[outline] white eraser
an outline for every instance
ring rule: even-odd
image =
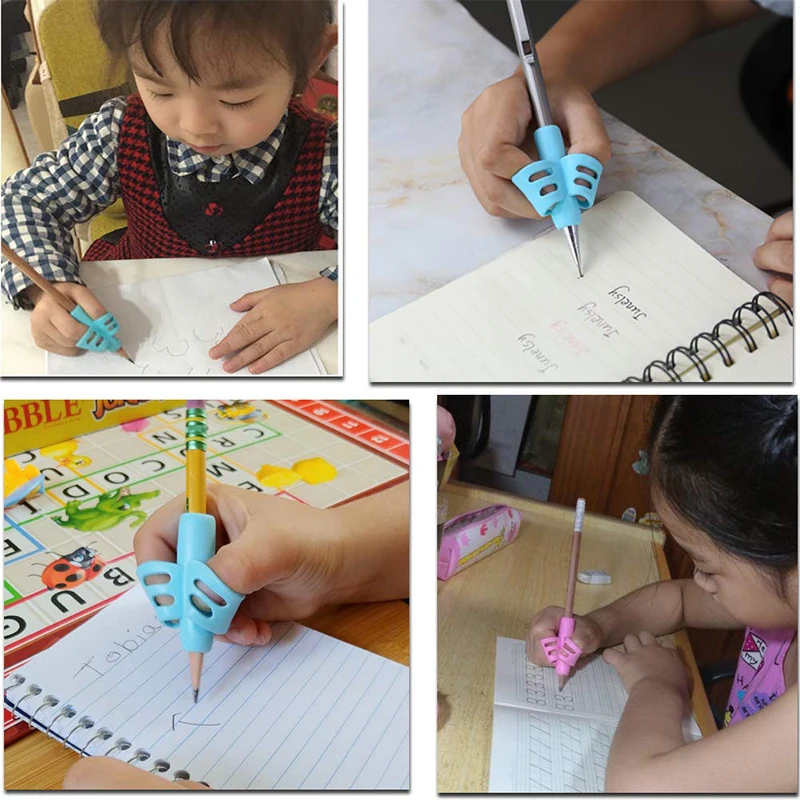
[[[582,570],[577,576],[579,581],[586,584],[609,584],[612,582],[611,577],[607,572],[598,570]]]

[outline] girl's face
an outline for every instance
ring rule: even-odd
[[[265,139],[277,127],[293,94],[294,76],[285,68],[261,52],[239,52],[215,58],[212,45],[198,44],[195,54],[202,80],[194,83],[180,67],[172,53],[167,33],[168,25],[166,20],[156,32],[151,53],[161,72],[160,76],[153,70],[139,45],[134,45],[128,54],[136,84],[148,113],[157,127],[170,138],[184,143],[205,155],[222,156],[254,146]],[[212,36],[199,37],[200,31],[196,31],[199,41],[210,42]]]
[[[669,533],[690,556],[695,564],[694,581],[703,590],[709,593],[725,611],[745,625],[767,629],[794,628],[797,623],[797,570],[784,579],[785,597],[781,595],[771,577],[748,561],[731,555],[719,549],[708,535],[693,527],[678,516],[664,499],[655,494],[654,506]]]

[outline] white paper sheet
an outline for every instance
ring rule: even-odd
[[[498,637],[496,654],[495,699],[489,792],[602,792],[608,755],[614,732],[624,709],[627,696],[617,672],[599,657],[591,660],[571,676],[563,692],[559,693],[556,671],[532,664],[527,660],[524,641]],[[694,718],[684,720],[684,738],[689,741],[702,736]]]
[[[57,737],[69,736],[69,745],[78,752],[102,726],[114,732],[107,742],[96,739],[87,748],[88,755],[104,754],[122,737],[132,746],[112,755],[127,762],[139,748],[150,755],[136,766],[150,771],[158,758],[169,762],[168,778],[180,769],[218,789],[403,789],[409,787],[409,673],[406,667],[293,623],[276,624],[270,645],[250,648],[216,642],[206,658],[199,702],[194,706],[189,685],[188,661],[175,630],[159,625],[141,587],[136,587],[88,622],[17,670],[26,677],[25,688],[35,682],[43,692],[20,703],[21,713],[33,714],[48,694],[58,697],[58,705],[36,712],[37,727],[47,727],[66,703],[76,708],[76,717],[54,721],[51,733]],[[25,693],[18,687],[5,693],[6,707]],[[92,730],[75,729],[82,715],[96,721]]]
[[[573,382],[618,381],[641,376],[645,367],[654,360],[664,360],[673,348],[688,346],[692,339],[732,315],[737,307],[755,297],[755,290],[731,272],[648,205],[630,192],[620,192],[607,198],[583,215],[579,231],[586,277],[579,278],[562,231],[555,230],[505,254],[489,264],[372,323],[370,327],[370,377],[372,381],[497,382]],[[793,374],[792,328],[783,320],[780,347],[765,338],[757,353],[746,354],[741,346],[732,346],[738,369],[726,369],[716,354],[708,365],[713,379],[728,382],[748,381],[790,382]]]
[[[115,353],[85,353],[77,357],[65,357],[48,353],[47,366],[49,375],[70,376],[153,376],[198,377],[228,375],[222,368],[222,361],[210,359],[207,351],[222,339],[244,315],[230,309],[229,304],[246,293],[276,286],[283,282],[283,275],[265,258],[258,261],[249,260],[239,264],[135,283],[93,288],[93,292],[120,323],[119,339],[136,363],[132,365]],[[314,376],[326,373],[315,351],[311,348],[262,375],[267,376]],[[245,367],[234,374],[238,376],[252,376]]]

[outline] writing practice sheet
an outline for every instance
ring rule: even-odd
[[[124,739],[130,746],[111,754],[127,762],[138,750],[147,755],[136,765],[150,771],[159,760],[168,764],[168,777],[180,769],[218,789],[403,789],[409,787],[409,675],[406,667],[293,623],[275,624],[272,641],[265,647],[244,647],[217,642],[206,656],[198,704],[193,703],[186,651],[181,648],[177,630],[159,624],[141,587],[136,587],[88,622],[17,670],[26,683],[5,691],[6,708],[21,698],[33,683],[43,688],[40,695],[23,700],[18,709],[22,715],[35,713],[36,726],[43,729],[52,723],[51,734],[89,755],[103,755]],[[56,717],[66,704],[76,709],[73,718]],[[58,699],[56,706],[40,708],[46,694]],[[83,716],[95,722],[89,730],[77,726]],[[112,733],[107,739],[93,738],[103,727]]]
[[[198,377],[228,375],[223,369],[223,360],[213,360],[208,355],[209,349],[222,340],[245,314],[229,308],[230,303],[247,293],[277,286],[284,282],[282,272],[278,272],[266,257],[186,274],[142,281],[138,283],[92,287],[93,292],[106,309],[113,313],[120,325],[117,337],[136,364],[131,364],[115,353],[86,352],[74,358],[47,353],[48,374],[70,376],[185,376]],[[262,375],[268,376],[312,376],[326,373],[314,349],[301,353]],[[233,374],[239,376],[252,376],[246,367]]]
[[[524,641],[498,637],[496,656],[495,697],[489,792],[602,792],[608,755],[615,730],[624,709],[627,696],[617,672],[597,656],[573,673],[562,692],[558,692],[558,677],[553,669],[535,665],[527,660]],[[684,737],[688,741],[701,737],[700,730],[693,718],[689,717],[684,721]]]
[[[648,363],[664,359],[673,348],[689,345],[693,338],[731,316],[737,307],[753,298],[755,290],[730,271],[637,196],[622,191],[607,198],[582,216],[580,235],[585,275],[580,279],[562,231],[554,230],[505,254],[485,266],[372,323],[370,327],[370,377],[373,381],[512,382],[583,382],[620,381],[641,375]],[[772,357],[770,341],[756,353],[746,353],[742,346],[731,350],[738,363],[749,358],[757,365],[742,378],[726,370],[713,347],[709,346],[715,364],[709,366],[713,380],[792,381],[791,325],[785,320],[781,345]],[[752,313],[744,322],[761,324]]]

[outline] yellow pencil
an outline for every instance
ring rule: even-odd
[[[186,404],[186,478],[187,512],[205,514],[207,506],[206,487],[206,418],[203,400],[189,400]],[[190,652],[189,656],[191,680],[195,704],[198,698],[203,664],[203,653]]]

